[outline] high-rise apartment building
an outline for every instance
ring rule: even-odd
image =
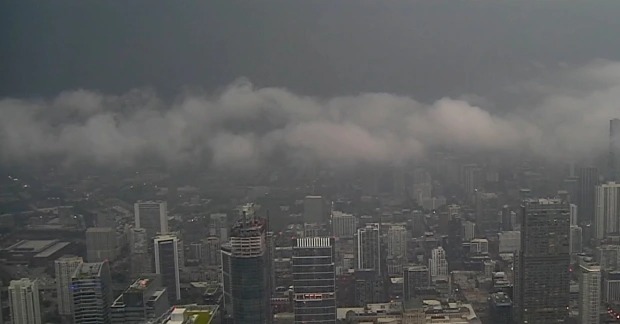
[[[155,272],[161,276],[162,280],[162,285],[166,288],[168,295],[168,299],[171,303],[175,303],[181,299],[180,282],[180,268],[179,241],[176,235],[159,235],[154,238],[154,248]]]
[[[27,278],[17,280],[13,280],[11,281],[8,289],[10,313],[13,324],[42,324],[40,305],[38,283]]]
[[[339,211],[332,211],[332,235],[337,238],[353,238],[355,235],[357,227],[357,221],[356,217],[351,214],[347,214]]]
[[[620,270],[620,245],[616,245],[606,244],[597,247],[595,251],[595,256],[596,260],[599,264],[603,270],[607,271],[614,270]]]
[[[611,234],[620,234],[620,183],[610,182],[609,183],[597,185],[595,193],[595,220],[594,224],[595,230],[595,238],[602,239]]]
[[[335,279],[334,248],[334,238],[320,237],[293,239],[293,254],[292,258],[293,276],[293,298],[295,318],[295,323],[336,323],[336,302]]]
[[[517,323],[539,324],[556,323],[563,323],[568,319],[569,297],[569,286],[570,282],[569,271],[570,262],[569,245],[570,218],[568,204],[558,199],[529,199],[523,201],[522,210],[521,239],[521,248],[515,259],[515,267],[514,310]]]
[[[117,255],[117,247],[118,241],[116,232],[113,228],[105,227],[92,227],[87,229],[85,234],[86,238],[87,258],[87,262],[101,262],[107,260],[114,260]]]
[[[614,180],[620,182],[620,119],[617,118],[610,120],[610,149],[609,156],[610,180]]]
[[[245,205],[242,211],[242,216],[231,228],[229,242],[222,244],[222,275],[224,287],[224,312],[226,318],[233,319],[235,324],[255,323],[260,324],[267,323],[271,316],[270,303],[270,289],[268,285],[269,277],[267,270],[268,265],[266,239],[266,220],[255,216],[253,205]]]
[[[572,225],[570,227],[570,235],[569,239],[570,243],[570,253],[571,255],[581,253],[582,251],[582,229],[580,226]]]
[[[167,203],[162,201],[139,201],[134,204],[135,228],[144,228],[147,233],[147,238],[150,239],[159,234],[168,234],[168,224]]]
[[[595,194],[595,188],[599,181],[599,175],[598,168],[591,166],[586,166],[578,168],[578,197],[577,204],[579,211],[578,220],[579,224],[588,224],[592,223],[594,218]]]
[[[414,299],[419,296],[419,291],[426,288],[431,286],[429,267],[418,265],[414,266],[405,267],[403,273],[403,295],[406,302]]]
[[[130,270],[132,277],[136,277],[144,273],[152,273],[152,258],[150,252],[151,248],[150,245],[152,241],[149,239],[145,228],[132,228],[129,233],[129,249],[131,257],[130,260]]]
[[[470,241],[475,238],[476,223],[470,221],[466,221],[464,222],[463,223],[463,241]]]
[[[151,322],[158,318],[168,311],[170,307],[166,290],[161,284],[161,276],[154,274],[143,274],[137,279],[120,295],[116,298],[111,307],[111,324],[142,324]]]
[[[601,297],[601,269],[599,265],[593,262],[591,258],[587,257],[582,257],[579,263],[578,278],[579,276],[579,324],[600,324]]]
[[[578,220],[578,208],[576,204],[570,204],[570,225],[572,226],[579,225]]]
[[[95,263],[81,263],[76,269],[71,280],[71,287],[73,303],[73,312],[74,324],[83,324],[100,323],[107,324],[111,323],[110,311],[110,307],[112,303],[113,294],[111,284],[111,276],[108,262],[97,262]]]
[[[405,227],[401,225],[391,225],[387,232],[387,257],[386,262],[388,275],[402,277],[403,268],[407,263],[407,251],[408,233]]]
[[[440,246],[431,250],[431,257],[429,260],[429,266],[431,279],[432,281],[441,280],[446,280],[448,275],[448,264],[446,258],[446,251]]]
[[[602,268],[603,272],[603,281],[602,290],[603,302],[607,304],[617,303],[620,302],[620,271],[604,271]]]
[[[71,284],[71,279],[76,269],[83,261],[82,257],[72,256],[64,256],[54,261],[55,268],[56,286],[57,294],[58,312],[60,316],[71,316],[73,304],[72,295],[70,288]]]
[[[375,271],[377,275],[381,275],[382,262],[380,232],[380,224],[376,223],[372,223],[366,225],[366,226],[357,230],[357,252],[358,264],[357,269],[371,269]]]

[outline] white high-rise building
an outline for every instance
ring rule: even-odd
[[[73,314],[72,309],[73,303],[71,291],[70,289],[71,279],[76,268],[83,263],[83,259],[81,257],[73,256],[63,256],[55,261],[55,270],[57,294],[58,312],[60,316],[68,316]]]
[[[26,278],[23,278],[19,280],[11,280],[8,290],[10,309],[10,313],[13,324],[41,324],[42,322],[40,306],[38,285],[36,280],[32,281]]]
[[[582,228],[579,226],[575,225],[571,225],[570,228],[570,235],[569,239],[570,243],[570,253],[573,254],[577,254],[582,252]]]
[[[351,238],[355,236],[357,225],[357,221],[356,217],[351,214],[347,214],[339,211],[333,211],[332,216],[332,222],[333,236],[337,238]]]
[[[181,299],[180,286],[180,266],[179,245],[179,241],[177,237],[173,235],[161,235],[154,238],[154,248],[155,270],[156,273],[161,275],[162,279],[162,285],[167,288],[170,303],[172,304]]]
[[[579,312],[580,324],[600,324],[601,293],[601,269],[599,265],[592,262],[591,258],[584,258],[580,260],[579,275]]]
[[[167,203],[162,201],[139,201],[134,204],[135,226],[137,228],[142,228],[146,229],[148,238],[150,239],[158,234],[168,234],[168,222]]]
[[[367,270],[370,269],[375,270],[379,276],[381,273],[381,252],[380,229],[380,224],[376,223],[371,223],[362,228],[358,229],[357,236],[358,269],[363,269]]]
[[[570,225],[573,226],[578,225],[578,208],[576,204],[570,204]]]
[[[431,278],[434,281],[440,279],[447,279],[448,273],[448,264],[446,258],[446,253],[444,249],[440,246],[432,250],[431,254],[431,258],[429,260],[429,267]]]
[[[620,233],[620,183],[610,182],[609,183],[597,185],[595,192],[595,217],[594,221],[595,229],[595,237],[598,239],[603,239],[609,234],[615,234]]]

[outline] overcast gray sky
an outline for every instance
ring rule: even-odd
[[[161,0],[95,1],[72,0],[42,1],[31,0],[9,1],[1,0],[0,9],[0,96],[55,95],[64,90],[80,88],[117,93],[136,87],[151,86],[164,95],[176,95],[184,86],[198,86],[210,89],[221,87],[242,76],[248,77],[256,86],[282,86],[298,93],[317,95],[337,95],[379,91],[412,95],[422,100],[472,93],[490,95],[517,80],[527,79],[554,69],[561,64],[581,64],[597,58],[620,60],[620,44],[616,35],[620,27],[620,1],[614,0],[526,0],[504,1],[478,0],[392,0],[388,1],[266,0],[213,0],[165,1]]]
[[[395,163],[421,158],[436,146],[468,151],[525,152],[548,158],[580,158],[599,155],[607,149],[607,120],[620,115],[620,43],[616,32],[620,30],[620,0],[495,1],[459,0],[322,1],[318,0],[133,1],[0,1],[0,163],[17,164],[57,154],[69,162],[85,161],[106,165],[128,165],[151,153],[173,164],[205,162],[222,167],[255,167],[274,160],[294,163],[318,161],[336,165],[363,163]]]

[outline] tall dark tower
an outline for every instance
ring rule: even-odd
[[[610,140],[609,163],[609,173],[610,181],[620,181],[620,119],[616,118],[610,120]]]
[[[578,168],[578,196],[577,205],[579,209],[578,224],[591,224],[593,220],[594,216],[595,187],[598,183],[599,179],[599,173],[597,168],[593,166],[586,166]]]
[[[570,220],[569,204],[557,199],[530,199],[524,201],[522,206],[521,249],[515,257],[515,272],[514,309],[516,323],[540,324],[557,323],[565,323],[568,317],[570,279],[569,274],[570,259],[569,242]]]
[[[232,226],[230,234],[230,241],[222,245],[222,273],[224,288],[224,307],[226,322],[237,324],[261,324],[270,323],[271,315],[270,305],[269,276],[267,267],[266,220],[255,216],[254,211],[254,205],[245,205],[242,212],[243,216]]]

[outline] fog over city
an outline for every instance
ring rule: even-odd
[[[210,163],[216,167],[237,168],[255,167],[278,158],[280,162],[295,164],[316,161],[335,166],[362,163],[387,164],[422,159],[429,150],[444,149],[466,152],[529,153],[534,157],[556,159],[578,159],[602,153],[608,148],[606,122],[616,115],[620,98],[620,62],[598,61],[583,66],[568,69],[549,80],[519,84],[509,91],[534,99],[525,106],[498,110],[491,101],[475,96],[447,97],[428,103],[421,102],[412,97],[387,93],[361,93],[356,95],[325,97],[299,95],[283,87],[256,87],[249,80],[242,78],[218,91],[205,93],[187,92],[168,102],[151,90],[135,89],[119,95],[114,95],[87,90],[68,90],[50,99],[3,99],[0,103],[0,119],[2,161],[9,164],[40,159],[50,156],[62,156],[66,162],[86,162],[115,166],[130,165],[145,154],[153,155],[173,165],[181,166],[188,163]]]

